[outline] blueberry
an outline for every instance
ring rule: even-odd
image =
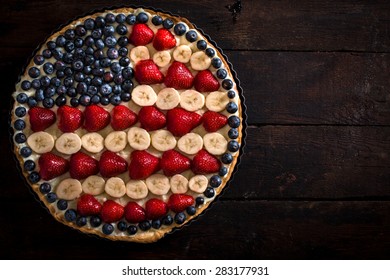
[[[63,199],[59,199],[57,202],[57,208],[60,210],[66,210],[68,207],[68,203],[67,201]]]
[[[107,37],[106,36],[104,43],[105,41],[105,44],[109,47],[114,47],[117,43],[117,39],[115,37],[111,36]]]
[[[182,36],[186,31],[186,26],[184,24],[180,23],[179,23],[175,25],[174,29],[174,33],[179,36]]]
[[[105,35],[106,37],[109,36],[113,35],[115,33],[115,29],[114,26],[110,25],[106,25],[103,30],[104,37]]]
[[[215,193],[214,189],[210,187],[207,187],[205,191],[204,192],[205,197],[210,198],[214,197]]]
[[[69,209],[65,211],[64,217],[66,221],[71,222],[75,221],[77,217],[77,212],[73,209]]]
[[[42,102],[43,106],[46,108],[52,108],[54,105],[54,100],[51,98],[45,98]]]
[[[210,186],[214,188],[218,187],[220,186],[222,182],[221,177],[217,175],[213,175],[210,179],[209,182]]]
[[[66,42],[66,38],[62,35],[61,35],[57,37],[56,41],[56,45],[60,47],[63,47],[64,46]]]
[[[109,98],[107,97],[101,97],[100,102],[103,106],[104,104],[104,106],[109,104],[110,102]]]
[[[119,60],[119,64],[124,67],[127,67],[130,63],[130,59],[127,57],[123,57]]]
[[[45,59],[42,55],[36,55],[34,58],[34,63],[37,65],[42,65],[44,63]]]
[[[113,59],[117,59],[119,57],[118,50],[114,48],[110,48],[107,50],[107,54],[108,58]]]
[[[173,219],[171,215],[167,214],[169,215],[166,215],[166,216],[162,218],[162,223],[165,225],[171,225],[173,223]]]
[[[91,216],[90,221],[91,226],[93,227],[97,227],[101,225],[102,221],[100,217],[96,216]]]
[[[115,18],[115,21],[118,23],[124,23],[126,19],[126,16],[125,15],[121,13],[122,14],[117,14]]]
[[[214,57],[211,62],[212,66],[217,69],[221,67],[222,66],[222,62],[221,59],[220,59],[216,57]],[[207,53],[207,50],[206,51]]]
[[[100,39],[102,37],[103,33],[101,29],[96,29],[92,31],[91,36],[93,39]]]
[[[227,167],[223,166],[220,168],[218,175],[219,173],[219,176],[223,176],[222,177],[226,175],[228,171]]]
[[[67,90],[66,94],[70,97],[76,97],[77,93],[76,89],[73,87],[69,87]]]
[[[159,16],[157,15],[152,18],[152,23],[156,26],[161,25],[163,21],[163,19]]]
[[[143,221],[139,223],[139,227],[142,231],[146,231],[150,229],[151,228],[151,224],[150,221],[144,220],[146,221]]]
[[[122,92],[124,93],[121,93],[120,97],[123,102],[126,102],[131,100],[131,94],[126,92]]]
[[[151,226],[155,229],[159,229],[161,226],[162,225],[161,220],[153,220],[151,224]]]
[[[48,41],[46,45],[49,50],[55,49],[56,47],[56,43],[53,41]]]
[[[93,53],[93,49],[92,46],[94,46],[95,42],[94,38],[90,35],[88,36],[84,39],[84,43],[87,48],[85,50],[87,54],[91,54]],[[92,49],[92,53],[91,51]]]
[[[100,88],[100,92],[102,95],[107,96],[111,94],[112,92],[112,87],[108,84],[103,84]]]
[[[103,80],[107,83],[109,83],[109,82],[113,81],[114,75],[113,73],[109,72],[105,72],[103,76]]]
[[[60,61],[56,61],[54,64],[54,66],[55,70],[59,71],[58,70],[62,71],[66,68],[66,64],[64,62]]]
[[[197,31],[191,30],[189,30],[186,34],[186,39],[190,42],[195,42],[197,40],[198,36],[196,32]]]
[[[233,157],[232,154],[228,153],[226,153],[221,156],[221,161],[225,164],[229,164],[233,161]]]
[[[95,58],[93,57],[94,56],[89,54],[84,58],[84,65],[89,66],[93,65],[94,61],[95,63]],[[91,53],[93,54],[93,52]]]
[[[91,83],[92,78],[88,76],[84,78],[86,79],[83,80],[83,82],[89,86]]]
[[[116,18],[114,14],[111,13],[107,13],[105,17],[106,23],[114,23]]]
[[[35,89],[40,89],[41,85],[40,79],[34,79],[33,81],[32,79],[31,86],[34,90]]]
[[[66,104],[66,97],[64,96],[58,96],[55,101],[55,103],[58,107],[62,106]]]
[[[230,99],[236,98],[235,97],[236,93],[234,92],[236,91],[230,90],[229,90],[227,94]]]
[[[96,86],[90,85],[88,88],[87,93],[90,95],[92,95],[92,97],[96,95],[98,92],[98,88]],[[91,102],[94,103],[92,100],[92,99],[91,97]]]
[[[228,123],[230,127],[234,128],[238,128],[240,125],[240,121],[239,117],[235,116],[230,116],[228,119]]]
[[[238,108],[237,104],[234,102],[230,102],[226,105],[226,109],[229,113],[233,113],[237,112]]]
[[[104,224],[102,228],[102,232],[107,235],[111,235],[109,234],[113,233],[114,229],[114,226],[111,224]]]
[[[71,106],[76,107],[79,105],[79,101],[76,97],[72,97],[70,101]]]
[[[228,143],[228,150],[231,152],[237,152],[239,150],[240,146],[238,142],[234,140],[230,141]]]
[[[127,233],[128,231],[129,235],[134,235],[137,231],[138,230],[136,226],[132,225],[131,225],[127,228]]]
[[[118,230],[122,231],[126,231],[128,226],[127,227],[127,223],[123,221],[121,221],[117,223],[117,226]]]
[[[196,213],[196,208],[194,206],[190,206],[186,208],[186,210],[187,214],[192,216],[193,215]]]
[[[57,199],[57,195],[55,193],[51,192],[49,192],[46,196],[46,198],[47,202],[52,203],[54,203]]]
[[[227,71],[224,69],[218,69],[216,73],[216,75],[219,79],[223,79],[226,78],[227,74]]]
[[[28,73],[31,78],[35,78],[39,77],[40,73],[40,70],[36,67],[31,67],[30,69],[29,67]]]
[[[113,73],[117,73],[121,72],[121,67],[119,63],[117,62],[113,62],[110,66],[110,68]]]
[[[124,35],[128,32],[127,27],[123,24],[119,24],[116,28],[116,30],[115,28],[116,32],[120,35]]]
[[[200,196],[196,198],[195,201],[196,206],[203,205],[204,203],[204,198]]]
[[[81,52],[82,53],[86,54],[85,53],[83,49],[79,49],[84,45],[84,40],[80,38],[76,38],[74,42],[76,48],[77,46],[77,49],[75,49],[75,54],[77,54],[77,57],[80,57]]]
[[[100,77],[104,75],[104,69],[100,67],[96,68],[94,68],[92,69],[92,73],[95,77],[96,76]]]
[[[26,135],[23,133],[17,133],[15,136],[15,142],[21,144],[21,143],[25,143],[27,139],[26,140]]]
[[[49,86],[51,81],[51,79],[47,76],[42,76],[40,79],[41,86],[44,87],[44,88]]]
[[[51,87],[46,88],[46,90],[44,92],[44,97],[50,97],[54,96],[56,91],[55,87],[49,86]],[[37,98],[38,101],[42,101],[41,100]]]
[[[26,103],[28,100],[28,96],[24,93],[19,93],[16,98],[17,101],[22,104]]]
[[[171,19],[167,18],[163,21],[163,27],[167,29],[171,29],[173,27],[174,23]]]
[[[45,98],[44,93],[45,92],[41,89],[40,89],[36,90],[36,91],[34,96],[37,101],[41,101]]]
[[[127,68],[123,68],[122,73],[123,78],[127,80],[132,79],[134,76],[134,72],[132,68],[130,67],[125,67]]]
[[[78,216],[80,217],[77,217],[76,221],[76,225],[80,227],[85,226],[87,223],[87,218],[83,216]]]
[[[103,82],[102,78],[98,77],[94,77],[91,82],[92,85],[98,87],[100,87],[103,83]]]
[[[227,90],[229,90],[233,87],[233,83],[232,80],[228,79],[226,79],[222,81],[222,87]]]
[[[140,23],[145,23],[147,22],[149,18],[147,14],[143,12],[141,12],[136,16],[136,20]]]
[[[94,19],[90,18],[89,18],[84,21],[84,25],[87,30],[93,30],[95,25],[95,23]]]
[[[79,72],[74,75],[74,80],[78,82],[82,82],[83,81],[85,77],[83,73]]]
[[[197,48],[200,50],[205,50],[207,47],[207,42],[205,40],[201,40],[197,42]]]
[[[23,90],[29,90],[31,88],[31,84],[28,80],[24,80],[23,82],[22,80],[21,87]]]
[[[63,82],[66,87],[70,87],[73,86],[74,81],[72,77],[66,77]]]
[[[123,91],[128,92],[130,92],[133,88],[133,84],[131,80],[125,80],[122,85],[122,87]]]
[[[176,224],[183,224],[186,218],[186,217],[185,213],[181,212],[180,212],[176,214],[175,215],[174,220]]]
[[[56,60],[61,60],[63,58],[63,54],[61,50],[56,48],[57,49],[54,49],[51,51],[53,56]]]
[[[51,185],[49,183],[45,182],[41,184],[39,188],[40,192],[43,194],[48,194],[51,190]]]
[[[96,104],[100,103],[100,96],[95,94],[95,96],[94,94],[91,98],[91,102],[92,104]]]
[[[35,169],[36,165],[34,161],[32,160],[26,160],[24,163],[24,170],[27,171],[33,171]]]
[[[97,28],[103,28],[106,24],[106,22],[104,18],[100,16],[98,16],[97,18],[96,16],[95,22],[95,26],[95,30],[99,30],[100,29],[96,29]]]
[[[206,55],[211,58],[214,57],[215,53],[214,49],[210,48],[207,48],[205,51]]]
[[[128,51],[127,48],[122,48],[128,45],[129,43],[129,41],[127,37],[123,36],[118,39],[118,45],[121,47],[123,47],[118,50],[119,55],[123,56],[127,55]]]
[[[22,147],[20,151],[21,156],[25,158],[29,157],[32,153],[32,152],[31,148],[26,146],[27,147]]]
[[[111,63],[111,60],[108,58],[106,57],[100,60],[100,66],[104,68],[110,67]]]
[[[115,84],[120,85],[123,83],[124,79],[121,73],[117,73],[119,74],[114,75],[114,80]]]
[[[72,29],[67,29],[64,34],[64,37],[69,40],[73,40],[74,39],[76,35],[74,30]]]
[[[17,107],[15,110],[15,115],[18,117],[24,117],[26,114],[26,109],[23,107]]]
[[[83,70],[84,65],[82,61],[81,60],[77,60],[72,63],[72,67],[75,71],[79,71]]]
[[[42,51],[42,56],[45,58],[51,58],[54,54],[53,55],[53,50],[46,49]]]
[[[93,55],[93,56],[96,60],[100,60],[100,59],[104,58],[104,51],[102,50],[96,50]]]
[[[17,130],[23,130],[26,126],[25,122],[21,119],[17,119],[14,123],[14,128]]]
[[[86,35],[87,31],[85,27],[86,26],[81,25],[77,25],[79,26],[76,26],[75,31],[76,35],[80,37],[82,37]],[[80,39],[79,37],[78,39]]]
[[[126,23],[128,23],[130,25],[134,25],[136,21],[136,16],[133,14],[129,14],[126,18]]]
[[[62,95],[64,95],[66,93],[67,89],[67,87],[63,85],[59,86],[56,90],[57,94]]]
[[[120,104],[121,103],[121,99],[120,96],[116,95],[112,95],[110,98],[110,103],[115,106]]]
[[[79,100],[79,104],[84,105],[82,106],[86,106],[90,105],[91,99],[92,98],[88,95],[84,94],[80,96]]]
[[[51,85],[57,87],[61,85],[61,80],[59,78],[55,77],[53,77],[52,79],[51,77],[50,83]]]
[[[62,58],[65,63],[70,64],[74,61],[74,57],[72,53],[65,53],[63,57],[64,58]]]
[[[116,95],[118,95],[122,93],[122,89],[120,85],[114,85],[113,88],[113,93]]]
[[[30,96],[31,97],[28,97],[27,103],[30,108],[37,106],[37,101],[34,97]]]

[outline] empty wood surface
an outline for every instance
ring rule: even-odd
[[[21,70],[34,49],[55,29],[75,17],[108,5],[108,1],[42,1],[10,0],[0,6],[0,80],[2,88],[0,106],[1,115],[0,162],[0,234],[1,258],[6,259],[288,259],[388,259],[390,255],[390,23],[390,4],[386,1],[243,1],[243,11],[235,24],[225,7],[235,0],[161,1],[116,1],[115,5],[140,5],[156,7],[185,17],[199,26],[218,43],[233,64],[243,87],[247,106],[248,124],[245,150],[238,171],[223,194],[206,213],[187,226],[154,244],[137,244],[108,241],[82,234],[55,221],[34,198],[19,175],[10,147],[9,124],[10,97]]]

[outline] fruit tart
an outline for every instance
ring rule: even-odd
[[[212,41],[186,19],[152,9],[127,7],[98,12],[76,19],[51,35],[36,51],[21,76],[13,96],[15,101],[11,114],[13,133],[14,152],[28,184],[56,219],[73,228],[109,239],[139,242],[154,242],[173,230],[182,226],[201,214],[221,192],[231,178],[241,152],[244,130],[242,93],[230,64]]]

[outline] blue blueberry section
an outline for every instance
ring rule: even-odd
[[[141,23],[145,23],[147,22],[149,18],[147,14],[143,12],[139,13],[136,17],[137,22]]]
[[[173,27],[174,23],[171,19],[167,18],[163,21],[163,27],[167,29],[171,29]]]
[[[87,218],[83,216],[78,216],[80,217],[77,217],[76,221],[76,225],[80,227],[82,227],[86,225],[87,223]]]
[[[238,138],[239,134],[237,129],[232,128],[232,130],[231,128],[228,132],[228,135],[230,139],[234,139]]]
[[[23,93],[19,93],[16,98],[17,101],[22,104],[26,103],[28,101],[28,97],[27,94]]]
[[[137,233],[138,230],[136,226],[134,225],[130,225],[127,229],[127,231],[129,235],[133,235]]]
[[[238,116],[230,116],[228,119],[228,123],[230,127],[234,128],[238,128],[240,125],[240,120]]]
[[[27,138],[26,140],[26,137],[24,133],[17,133],[15,136],[15,142],[20,144],[26,142]]]
[[[196,198],[195,201],[196,206],[203,205],[204,203],[204,198],[200,196]]]
[[[185,213],[181,212],[180,212],[176,214],[175,215],[174,220],[176,224],[183,224],[186,219],[186,217]]]
[[[122,221],[121,221],[117,223],[117,226],[118,230],[122,231],[122,232],[127,230],[128,227],[126,222]]]
[[[92,216],[91,218],[90,216],[90,223],[92,227],[97,227],[101,225],[102,221],[100,217],[96,216]]]
[[[39,173],[34,171],[35,172],[31,172],[28,176],[29,181],[34,184],[38,182],[39,182],[40,178]]]
[[[179,36],[181,36],[185,34],[186,30],[187,30],[185,25],[181,23],[179,23],[175,25],[174,29],[174,33]]]
[[[171,215],[167,214],[169,215],[165,215],[167,216],[163,217],[162,222],[164,225],[171,225],[173,223],[173,219]]]
[[[226,106],[226,108],[227,112],[232,113],[233,113],[237,112],[238,108],[237,104],[234,102],[229,102]]]
[[[187,40],[190,42],[194,42],[196,41],[198,37],[196,31],[192,30],[189,30],[186,34],[186,36],[185,34]]]
[[[214,188],[219,187],[221,185],[222,181],[220,177],[221,176],[215,175],[214,175],[210,178],[209,182],[210,186]]]
[[[226,79],[222,81],[222,87],[227,90],[229,90],[233,88],[233,84],[232,80],[228,79]]]
[[[221,161],[225,164],[229,164],[233,161],[233,157],[230,153],[226,153],[221,156]]]
[[[14,124],[14,128],[17,130],[23,130],[26,126],[25,122],[23,121],[25,120],[19,119],[15,121]]]
[[[159,16],[157,15],[152,18],[152,23],[156,26],[161,25],[163,21],[163,19]]]
[[[23,166],[25,171],[33,171],[35,169],[36,165],[34,161],[32,160],[27,160],[25,161]]]
[[[240,146],[238,142],[234,140],[230,141],[228,143],[228,150],[231,152],[237,152],[239,150]]]
[[[51,190],[51,185],[49,183],[45,182],[41,184],[39,188],[40,192],[43,194],[48,194]]]
[[[208,198],[210,198],[214,197],[215,193],[214,189],[211,187],[207,187],[205,191],[204,192],[204,196]]]
[[[20,155],[25,158],[29,157],[32,153],[32,152],[31,148],[26,146],[27,147],[22,147],[20,151]]]
[[[195,214],[196,212],[196,208],[194,206],[190,206],[186,208],[186,210],[187,214],[191,216]]]
[[[197,43],[197,48],[200,50],[205,50],[207,47],[207,42],[204,40],[199,40]]]
[[[223,166],[220,168],[218,175],[219,173],[219,176],[223,176],[222,177],[226,175],[228,171],[227,167]]]
[[[107,235],[108,235],[112,234],[114,230],[114,226],[111,224],[104,224],[102,228],[102,232]]]
[[[153,220],[151,224],[151,226],[155,229],[159,229],[161,226],[162,225],[161,220]]]
[[[214,49],[210,48],[207,48],[205,51],[206,55],[210,57],[210,58],[214,57],[215,53]],[[218,68],[217,66],[216,68]],[[213,65],[214,67],[214,64]]]
[[[46,196],[46,198],[47,202],[52,203],[54,203],[57,199],[57,195],[55,193],[51,192],[49,192]]]
[[[150,229],[151,228],[151,224],[150,221],[146,221],[148,220],[140,222],[138,226],[139,226],[139,227],[142,231],[146,231]]]
[[[60,210],[66,210],[68,207],[68,202],[66,200],[60,199],[57,202],[57,208]]]
[[[66,210],[66,211],[64,215],[65,220],[69,222],[72,222],[76,220],[77,216],[77,214],[75,210],[73,209],[70,209]]]

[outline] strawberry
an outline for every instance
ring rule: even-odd
[[[95,132],[100,130],[106,127],[110,122],[110,113],[102,107],[101,107],[97,105],[90,105],[85,108],[84,113],[85,120],[84,127],[87,131],[91,132]]]
[[[175,108],[168,111],[166,116],[167,120],[167,129],[175,136],[180,137],[188,133],[202,122],[202,116],[194,112],[189,112],[184,109],[180,108]]]
[[[70,171],[70,176],[75,179],[81,180],[93,175],[97,174],[99,171],[98,161],[95,159],[84,153],[80,151],[76,153],[71,155],[69,165],[70,163],[69,173]]]
[[[138,223],[145,220],[146,216],[146,214],[144,208],[142,207],[137,203],[133,201],[129,201],[131,202],[128,202],[124,209],[124,216],[127,221],[131,223]]]
[[[227,124],[227,117],[224,115],[216,112],[210,111],[208,111],[203,114],[203,125],[207,132],[214,132],[218,130]]]
[[[97,215],[100,213],[102,206],[94,196],[90,194],[83,194],[79,199],[77,203],[77,209],[78,213],[82,216],[86,216]]]
[[[111,112],[111,125],[113,129],[119,131],[124,130],[128,128],[137,122],[137,115],[127,107],[122,105],[117,105],[119,106],[115,106]]]
[[[159,199],[155,198],[148,200],[145,204],[146,218],[151,220],[160,218],[167,214],[168,210],[168,208],[167,204],[163,201]]]
[[[83,115],[82,111],[76,108],[66,105],[59,107],[57,111],[57,114],[59,118],[58,127],[62,132],[73,132],[82,126],[84,118]]]
[[[54,112],[49,109],[40,107],[34,107],[28,110],[28,112],[30,121],[31,129],[35,132],[44,130],[56,122],[56,116]]]
[[[169,198],[168,202],[167,203],[169,209],[176,213],[184,211],[186,208],[194,204],[194,199],[191,195],[181,194],[172,194]]]
[[[119,220],[123,217],[124,213],[124,207],[116,202],[112,200],[107,200],[103,203],[102,208],[100,214],[103,221],[107,223],[110,223],[115,222]]]
[[[189,169],[191,165],[191,163],[190,159],[178,152],[174,150],[168,150],[163,153],[160,163],[161,168],[166,176],[172,176],[176,174],[179,174]]]
[[[138,24],[134,24],[131,34],[130,33],[129,39],[130,43],[136,46],[144,46],[152,42],[154,35],[153,31],[145,24],[143,23],[136,23]]]
[[[103,177],[113,177],[118,175],[126,171],[128,167],[128,165],[125,159],[118,155],[114,152],[106,150],[102,154],[99,161],[99,168],[100,172]]]
[[[168,69],[167,72],[164,82],[167,87],[172,87],[176,89],[188,89],[192,87],[194,80],[194,78],[191,72],[184,64],[180,62],[174,61]]]
[[[135,78],[139,84],[145,84],[147,85],[161,83],[163,82],[164,78],[163,74],[160,71],[157,65],[150,59],[146,59],[148,60],[142,60],[138,62],[135,66],[135,72],[134,74]]]
[[[176,40],[174,35],[168,30],[164,28],[159,28],[154,38],[153,43],[153,47],[158,51],[167,50],[172,48],[176,46]]]
[[[146,107],[142,107],[138,114],[139,122],[141,123],[141,127],[148,131],[151,131],[163,128],[166,124],[166,118],[165,116],[160,110],[153,106],[144,106]]]
[[[191,166],[191,170],[196,174],[205,174],[218,172],[220,168],[221,164],[219,160],[214,156],[207,152],[206,150],[202,149],[195,155],[192,161]]]
[[[65,173],[69,170],[69,161],[59,156],[52,153],[53,152],[49,152],[44,154],[40,156],[38,161],[40,169],[39,171],[40,177],[44,180],[50,180],[59,176]]]
[[[159,170],[160,168],[160,162],[159,158],[156,157],[149,153],[145,151],[133,151],[131,155],[131,160],[129,166],[129,174],[131,179],[144,179],[148,177]]]
[[[209,92],[216,91],[218,90],[220,86],[218,81],[211,72],[210,70],[205,70],[197,72],[199,73],[194,77],[194,86],[197,91],[202,92]]]

